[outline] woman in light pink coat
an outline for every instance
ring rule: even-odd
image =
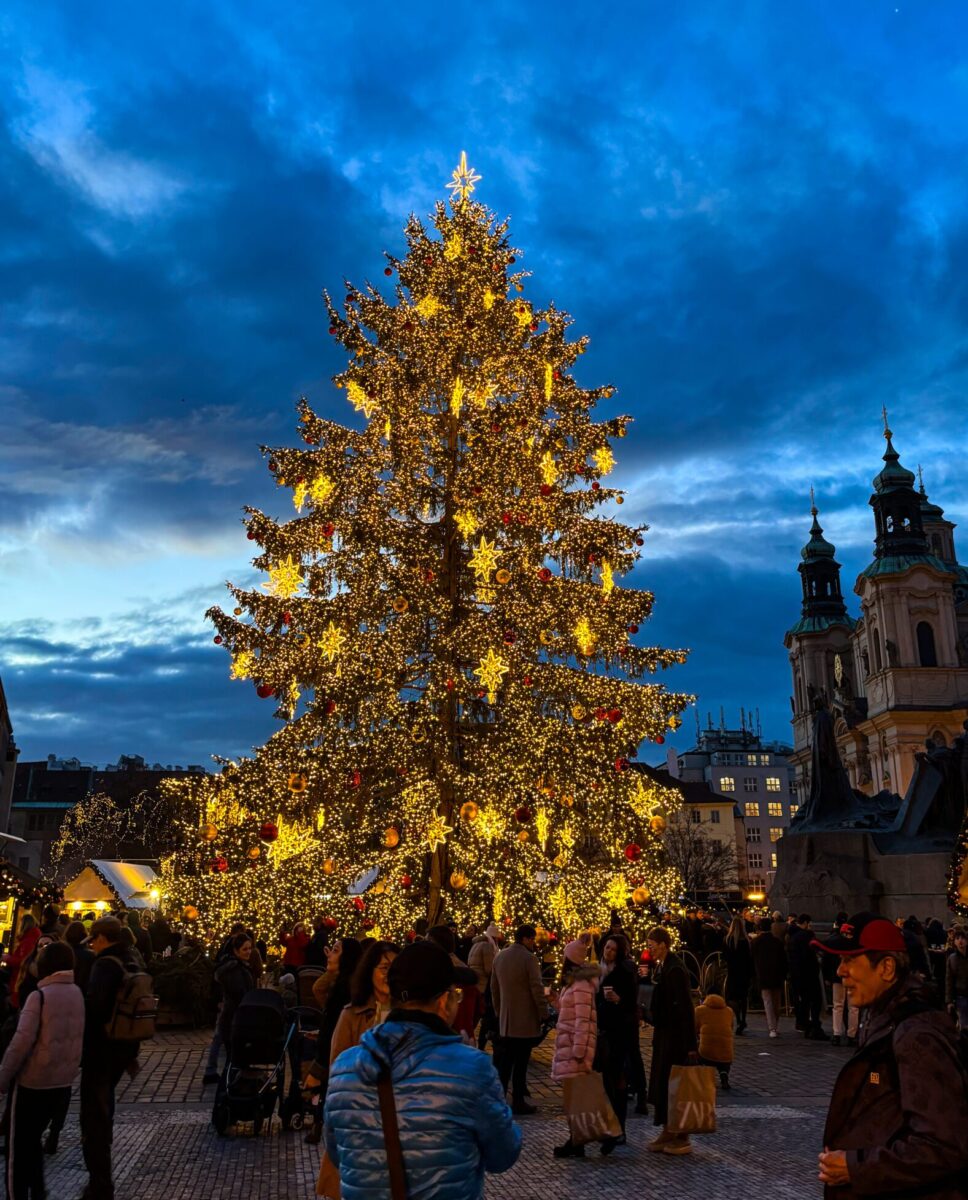
[[[595,1000],[600,976],[599,968],[586,965],[589,948],[583,941],[574,941],[565,946],[563,975],[558,1001],[558,1019],[556,1027],[556,1040],[552,1066],[552,1078],[561,1081],[590,1073],[593,1068],[598,1032]],[[565,1144],[554,1148],[554,1157],[584,1157],[584,1145],[574,1145],[570,1138]]]

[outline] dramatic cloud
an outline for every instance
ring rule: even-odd
[[[149,12],[111,1],[95,6],[12,4],[0,22],[7,54],[0,78],[0,665],[23,750],[107,761],[126,751],[169,762],[243,751],[272,727],[249,687],[231,683],[201,615],[220,595],[219,580],[250,577],[239,512],[247,502],[284,514],[257,447],[293,440],[293,401],[304,391],[321,411],[347,416],[327,377],[339,368],[319,292],[380,275],[383,249],[400,250],[406,215],[429,212],[463,146],[484,177],[479,195],[511,224],[538,302],[554,298],[593,339],[583,377],[619,387],[606,412],[634,412],[633,434],[619,446],[618,482],[629,490],[625,513],[652,526],[634,581],[658,593],[651,639],[693,648],[691,663],[662,682],[699,693],[702,712],[759,707],[768,737],[787,736],[789,678],[781,636],[799,612],[798,552],[806,537],[811,483],[851,585],[870,553],[869,487],[880,457],[880,406],[887,404],[905,464],[923,463],[930,496],[963,525],[968,503],[960,450],[968,433],[968,239],[961,6],[778,7],[764,3],[621,6],[596,13],[566,3],[551,26],[516,5],[452,9],[291,5],[173,3]]]

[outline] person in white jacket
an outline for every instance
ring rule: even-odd
[[[44,947],[38,958],[38,986],[28,997],[21,1010],[16,1030],[0,1064],[0,1093],[10,1094],[10,1127],[8,1137],[7,1194],[12,1200],[45,1197],[42,1143],[43,1130],[69,1103],[72,1083],[80,1067],[85,1017],[84,996],[74,982],[74,955],[70,946],[57,940]]]

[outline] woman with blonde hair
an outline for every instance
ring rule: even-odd
[[[753,977],[752,947],[743,918],[737,914],[732,920],[727,933],[723,953],[727,969],[725,1000],[736,1016],[736,1035],[743,1035],[747,1026],[747,1010],[749,993]]]

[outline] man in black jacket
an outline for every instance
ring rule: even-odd
[[[127,972],[139,969],[133,954],[122,942],[122,924],[116,917],[106,917],[95,921],[91,928],[90,945],[96,956],[91,969],[85,1000],[86,1012],[80,1095],[80,1120],[83,1157],[91,1179],[81,1200],[114,1200],[111,1154],[116,1087],[125,1071],[132,1068],[137,1058],[139,1042],[109,1039],[106,1028],[113,1014],[118,994]]]
[[[820,1016],[823,1005],[823,997],[819,966],[811,924],[812,918],[807,914],[801,914],[797,919],[789,940],[790,977],[796,1016],[796,1027],[807,1039],[830,1040],[821,1025]]]
[[[955,1029],[949,1016],[935,1007],[922,982],[911,971],[903,933],[887,919],[868,912],[856,915],[819,948],[840,956],[839,974],[851,1004],[866,1009],[859,1050],[840,1072],[831,1097],[818,1172],[829,1200],[850,1200],[854,1197],[890,1196],[894,1200],[966,1200],[968,1097]]]

